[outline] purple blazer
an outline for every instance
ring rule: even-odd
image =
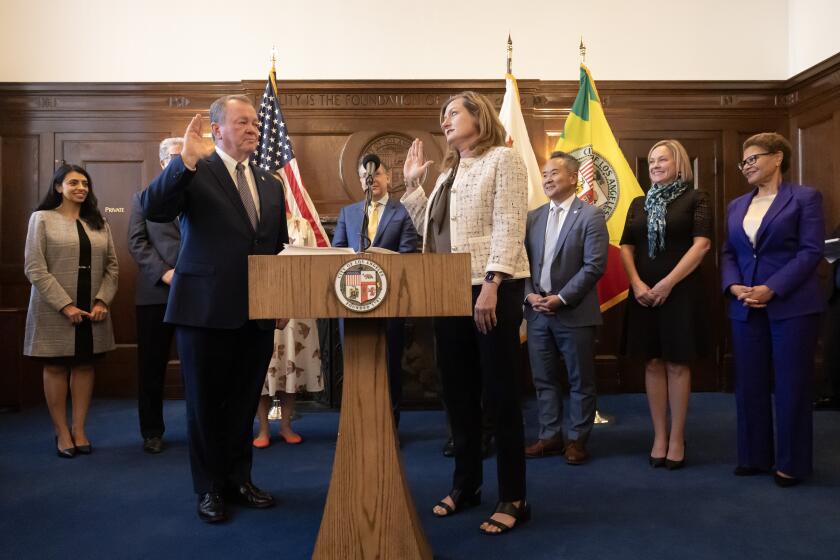
[[[763,219],[756,236],[756,248],[752,246],[743,228],[743,221],[756,189],[731,201],[727,210],[726,226],[727,231],[721,257],[722,290],[729,299],[729,318],[746,322],[750,308],[744,307],[729,291],[730,285],[737,284],[749,286],[766,285],[776,293],[765,308],[771,321],[822,312],[826,306],[817,275],[817,266],[823,256],[824,242],[824,222],[821,193],[812,188],[782,182],[775,198]]]

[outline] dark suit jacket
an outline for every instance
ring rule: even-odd
[[[763,219],[756,236],[756,248],[752,246],[743,228],[743,220],[757,189],[730,201],[727,212],[727,233],[721,256],[722,289],[729,300],[729,318],[746,322],[750,308],[743,306],[729,291],[730,285],[737,284],[749,286],[766,285],[776,293],[766,307],[769,318],[776,320],[822,312],[826,306],[817,275],[817,266],[823,255],[824,247],[824,223],[821,193],[815,189],[782,182],[775,198]]]
[[[570,327],[589,326],[602,324],[597,288],[597,283],[605,271],[609,241],[609,236],[603,211],[575,197],[559,233],[558,242],[551,263],[552,293],[559,295],[567,303],[557,310],[554,319],[564,326]],[[538,285],[542,270],[546,227],[550,204],[546,204],[528,213],[525,243],[530,265],[531,278],[526,280],[525,297],[532,293],[539,293]],[[530,319],[537,313],[526,303],[525,308],[525,319]]]
[[[207,328],[230,329],[241,327],[248,319],[247,259],[249,255],[273,255],[281,251],[288,238],[285,216],[283,185],[275,178],[258,167],[251,165],[260,201],[260,221],[256,232],[252,227],[233,181],[218,153],[214,153],[206,159],[199,161],[195,171],[188,170],[180,158],[174,158],[163,172],[141,194],[140,200],[144,218],[157,222],[171,222],[180,214],[182,240],[164,321],[174,324]],[[274,321],[259,321],[260,327],[267,330],[274,327]]]
[[[411,253],[417,250],[417,232],[405,208],[394,196],[390,196],[380,218],[375,237],[371,245],[403,253]],[[333,237],[333,245],[337,247],[350,247],[357,251],[360,249],[361,227],[364,215],[364,200],[347,206],[341,209]]]
[[[140,205],[140,193],[135,193],[132,198],[128,229],[128,249],[138,266],[139,272],[136,281],[135,305],[157,305],[166,304],[169,293],[169,287],[160,279],[166,271],[175,268],[180,245],[180,227],[177,219],[171,222],[157,223],[145,220]]]

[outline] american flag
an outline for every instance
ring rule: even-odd
[[[252,163],[280,177],[286,187],[286,204],[292,215],[302,216],[312,226],[318,247],[326,247],[330,244],[317,212],[303,184],[286,125],[282,110],[280,106],[275,77],[270,73],[261,101],[258,114],[260,123],[260,143],[252,158]]]

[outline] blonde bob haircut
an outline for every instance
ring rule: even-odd
[[[677,172],[677,177],[683,181],[689,183],[693,181],[693,174],[692,163],[683,145],[678,141],[674,139],[666,139],[658,142],[653,145],[648,154],[648,162],[654,150],[661,146],[665,146],[670,152],[675,161]]]
[[[478,137],[470,149],[475,156],[479,156],[491,148],[497,146],[505,146],[506,132],[491,101],[485,95],[472,91],[464,91],[448,98],[440,108],[440,122],[443,122],[447,108],[454,100],[461,99],[468,112],[475,118],[478,128]],[[442,171],[455,167],[460,159],[458,151],[453,148],[449,148],[440,167]]]

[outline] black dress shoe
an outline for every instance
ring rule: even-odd
[[[152,454],[157,454],[162,452],[163,446],[161,437],[150,437],[148,438],[144,438],[143,447],[144,452]]]
[[[55,442],[56,450],[58,457],[62,458],[71,459],[75,457],[77,452],[77,448],[75,446],[70,448],[62,449],[57,448],[57,435],[54,440]]]
[[[200,494],[198,498],[198,505],[197,510],[199,518],[203,521],[209,523],[217,523],[227,520],[225,509],[224,499],[218,492],[210,492],[208,493]]]
[[[455,451],[454,441],[452,437],[450,437],[445,444],[442,450],[443,456],[448,457],[454,457]]]
[[[259,489],[250,482],[246,482],[240,485],[231,487],[229,494],[232,500],[241,505],[252,508],[268,508],[275,505],[274,499],[270,494]]]
[[[666,466],[666,457],[655,457],[651,455],[649,458],[649,465],[653,468],[657,468]]]
[[[794,486],[798,485],[801,481],[801,479],[794,477],[784,477],[780,475],[777,471],[774,475],[774,481],[777,486],[785,488]]]

